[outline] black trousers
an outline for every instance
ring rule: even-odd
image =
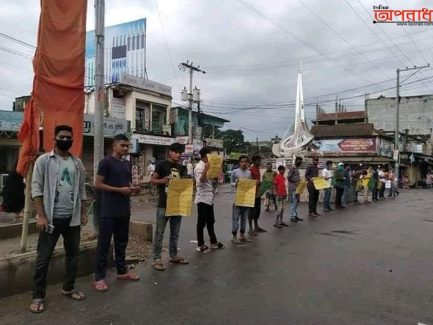
[[[73,290],[76,276],[79,256],[80,234],[81,226],[70,227],[71,218],[66,218],[64,219],[53,219],[54,230],[52,234],[49,234],[45,232],[40,232],[37,249],[37,256],[35,264],[35,271],[33,281],[33,299],[45,298],[46,290],[46,280],[49,263],[60,235],[62,235],[64,240],[65,258],[65,271],[63,285],[63,290],[68,291]]]
[[[214,225],[215,221],[213,205],[209,205],[200,201],[197,205],[198,218],[197,221],[197,236],[198,246],[204,245],[204,229],[206,226],[209,235],[211,244],[216,244],[217,240],[214,229]]]
[[[336,187],[335,186],[336,191],[336,195],[335,206],[338,208],[342,206],[342,196],[344,192],[344,188]]]
[[[248,215],[249,220],[259,219],[261,211],[261,198],[255,198],[255,203],[253,208],[251,210],[250,208],[249,217]]]
[[[307,187],[309,194],[309,203],[308,201],[309,207],[309,213],[317,213],[317,206],[319,195],[319,190],[316,190],[313,184],[308,184]]]
[[[115,262],[118,276],[127,272],[127,267],[125,261],[126,248],[128,243],[129,235],[129,227],[130,217],[126,217],[106,218],[102,217],[99,219],[100,223],[97,252],[96,260],[95,281],[98,281],[104,279],[106,275],[107,263],[107,258],[112,237],[114,237]]]

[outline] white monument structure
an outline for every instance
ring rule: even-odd
[[[273,145],[272,150],[273,154],[278,157],[283,158],[293,158],[296,154],[301,152],[307,144],[309,144],[313,139],[313,137],[309,130],[307,125],[305,121],[304,106],[303,95],[302,80],[302,76],[301,72],[298,72],[296,104],[295,120],[293,134],[290,134],[291,128],[289,127],[282,138],[280,142]]]

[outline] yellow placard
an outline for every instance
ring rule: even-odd
[[[256,180],[241,178],[237,184],[235,202],[236,207],[237,206],[248,207],[254,207],[256,194],[256,187],[257,183]]]
[[[329,188],[330,186],[325,178],[321,177],[314,177],[312,178],[314,186],[316,190],[322,190],[326,188]]]
[[[166,216],[191,216],[192,212],[193,188],[193,179],[171,179],[168,186],[167,201]]]
[[[301,195],[302,195],[304,191],[307,186],[308,182],[305,180],[301,180],[303,181],[300,181],[296,188],[296,194]]]
[[[222,155],[212,154],[208,154],[207,156],[210,164],[210,167],[207,173],[207,178],[209,179],[218,178],[220,175],[222,171],[223,157]]]
[[[367,187],[370,179],[368,178],[363,178],[362,181],[362,185],[365,187]]]

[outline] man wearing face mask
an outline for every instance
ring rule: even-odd
[[[307,187],[309,195],[309,203],[308,201],[309,209],[309,217],[316,217],[321,215],[317,212],[317,206],[319,195],[319,190],[316,189],[313,182],[313,177],[318,177],[319,172],[318,167],[319,158],[315,155],[312,159],[312,164],[308,166],[305,173],[305,177],[308,182]]]
[[[60,235],[64,238],[65,260],[65,273],[62,294],[75,300],[81,300],[85,299],[83,292],[78,290],[74,287],[78,263],[81,225],[85,225],[87,221],[84,202],[86,198],[84,175],[85,171],[82,162],[68,151],[72,145],[72,127],[65,125],[60,125],[55,128],[55,146],[54,150],[39,157],[35,163],[32,180],[32,194],[37,212],[37,228],[40,232],[37,249],[37,256],[35,264],[35,271],[33,281],[33,299],[29,307],[31,312],[36,313],[44,312],[45,306],[46,277],[50,260]]]

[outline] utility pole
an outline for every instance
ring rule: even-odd
[[[421,70],[421,69],[430,67],[430,64],[427,64],[427,65],[419,67],[415,66],[411,68],[398,69],[396,70],[397,74],[396,97],[396,107],[395,120],[396,118],[395,125],[395,130],[394,151],[397,153],[393,156],[396,156],[395,169],[395,175],[397,182],[398,185],[399,183],[399,174],[400,162],[400,158],[399,143],[400,145],[399,136],[400,131],[399,133],[400,124],[399,126],[400,104],[400,72],[403,72],[413,70]]]
[[[192,116],[193,94],[192,83],[193,77],[193,73],[194,71],[199,72],[206,74],[206,72],[200,69],[200,65],[196,66],[193,65],[193,62],[189,62],[187,59],[187,63],[183,62],[179,64],[178,69],[184,71],[189,70],[190,77],[189,90],[187,98],[189,106],[188,127],[189,127],[188,132],[188,144],[192,144],[193,142],[193,135]]]
[[[105,6],[105,0],[95,0],[95,54],[95,95],[94,118],[94,179],[96,179],[98,162],[103,158],[104,152],[104,136],[103,132],[105,100],[104,81],[104,50]]]

